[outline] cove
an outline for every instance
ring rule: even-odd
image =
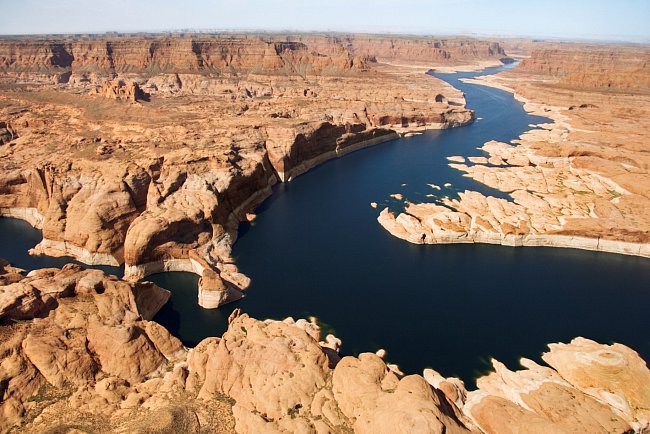
[[[465,93],[468,105],[479,119],[471,125],[392,141],[330,161],[286,184],[277,185],[272,196],[257,209],[258,219],[252,224],[242,224],[233,252],[240,270],[253,279],[245,299],[216,310],[204,310],[197,305],[197,276],[187,273],[163,273],[146,278],[172,291],[172,298],[155,319],[191,347],[207,336],[220,336],[227,328],[227,317],[235,307],[257,318],[316,317],[326,333],[330,331],[343,340],[343,355],[386,348],[389,362],[398,364],[405,373],[418,373],[430,366],[446,376],[459,376],[471,385],[475,376],[488,370],[491,356],[516,369],[519,357],[537,359],[547,344],[582,336],[605,343],[614,341],[629,345],[650,361],[650,291],[650,261],[643,258],[569,249],[509,247],[486,245],[412,245],[389,235],[375,220],[384,205],[398,212],[401,203],[389,198],[395,192],[414,202],[433,201],[429,194],[453,196],[467,188],[507,199],[508,195],[474,182],[448,166],[447,155],[483,155],[476,149],[489,140],[510,141],[545,118],[529,116],[511,94],[495,89],[462,83],[459,79],[499,72],[502,68],[490,71],[437,75]],[[0,218],[0,256],[26,269],[63,265],[69,258],[28,257],[26,251],[40,240],[40,233],[23,222]],[[452,184],[439,192],[430,188],[427,184]],[[121,268],[103,267],[109,273],[121,275]],[[379,203],[378,210],[368,206],[372,201]]]

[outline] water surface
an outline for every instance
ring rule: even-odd
[[[28,223],[21,220],[10,218],[0,218],[0,258],[5,259],[15,266],[26,270],[30,270],[53,267],[60,268],[69,263],[76,263],[88,268],[89,266],[73,259],[69,257],[56,258],[47,256],[30,256],[28,251],[39,243],[42,239],[42,232],[34,228]],[[100,269],[107,273],[122,277],[124,272],[124,267],[100,266],[92,266],[92,268]]]

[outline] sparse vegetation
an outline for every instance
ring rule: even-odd
[[[292,419],[299,415],[300,409],[302,408],[302,404],[299,403],[291,407],[287,410],[287,413]]]
[[[232,407],[236,404],[236,400],[233,398],[225,394],[218,392],[214,394],[214,399],[220,402],[226,403],[228,405]]]
[[[616,190],[610,189],[608,192],[610,196],[610,200],[612,200],[621,196],[621,193],[617,192]]]

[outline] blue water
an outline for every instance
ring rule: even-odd
[[[15,266],[28,270],[43,268],[55,267],[59,268],[68,263],[77,263],[89,269],[89,266],[81,263],[69,257],[56,258],[47,256],[30,256],[27,251],[37,245],[42,239],[42,232],[34,228],[24,221],[10,218],[0,218],[0,258],[5,259]],[[107,273],[122,277],[124,272],[124,267],[98,266],[93,266],[92,268],[100,269]]]
[[[501,197],[509,196],[477,183],[448,166],[447,155],[484,155],[476,149],[489,140],[509,141],[544,119],[527,115],[510,94],[494,89],[466,84],[457,80],[487,73],[442,74],[438,76],[464,92],[469,106],[481,120],[462,128],[433,132],[385,143],[324,164],[286,184],[275,186],[273,195],[259,207],[254,224],[243,224],[233,252],[240,270],[253,279],[246,298],[216,310],[205,310],[196,305],[198,277],[188,273],[167,273],[148,277],[173,293],[172,298],[155,319],[191,346],[208,336],[220,335],[226,328],[228,315],[235,307],[257,318],[317,317],[325,331],[334,333],[343,340],[342,353],[352,354],[386,348],[389,362],[397,363],[407,373],[419,372],[430,366],[447,376],[456,374],[471,384],[476,375],[489,369],[488,358],[495,357],[514,368],[519,357],[537,358],[549,342],[567,341],[578,335],[604,342],[620,342],[635,348],[646,360],[650,360],[650,261],[642,258],[568,249],[538,248],[516,248],[487,245],[413,245],[391,236],[375,220],[385,204],[396,210],[402,205],[388,196],[395,192],[414,202],[433,201],[427,194],[455,196],[458,191],[470,189]],[[438,192],[426,184],[453,185]],[[381,204],[377,210],[368,206],[372,200]],[[13,258],[0,248],[0,257]]]

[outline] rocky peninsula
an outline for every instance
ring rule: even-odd
[[[514,70],[474,80],[473,83],[496,87],[514,93],[528,112],[551,118],[554,122],[537,126],[510,143],[488,142],[481,148],[482,156],[452,158],[450,165],[477,181],[509,194],[512,200],[491,197],[474,191],[462,191],[457,198],[442,197],[434,203],[407,204],[404,212],[396,216],[385,207],[377,220],[393,235],[414,243],[490,243],[514,246],[547,246],[579,248],[650,257],[650,179],[647,153],[650,101],[650,51],[646,48],[566,45],[559,48],[537,49]]]

